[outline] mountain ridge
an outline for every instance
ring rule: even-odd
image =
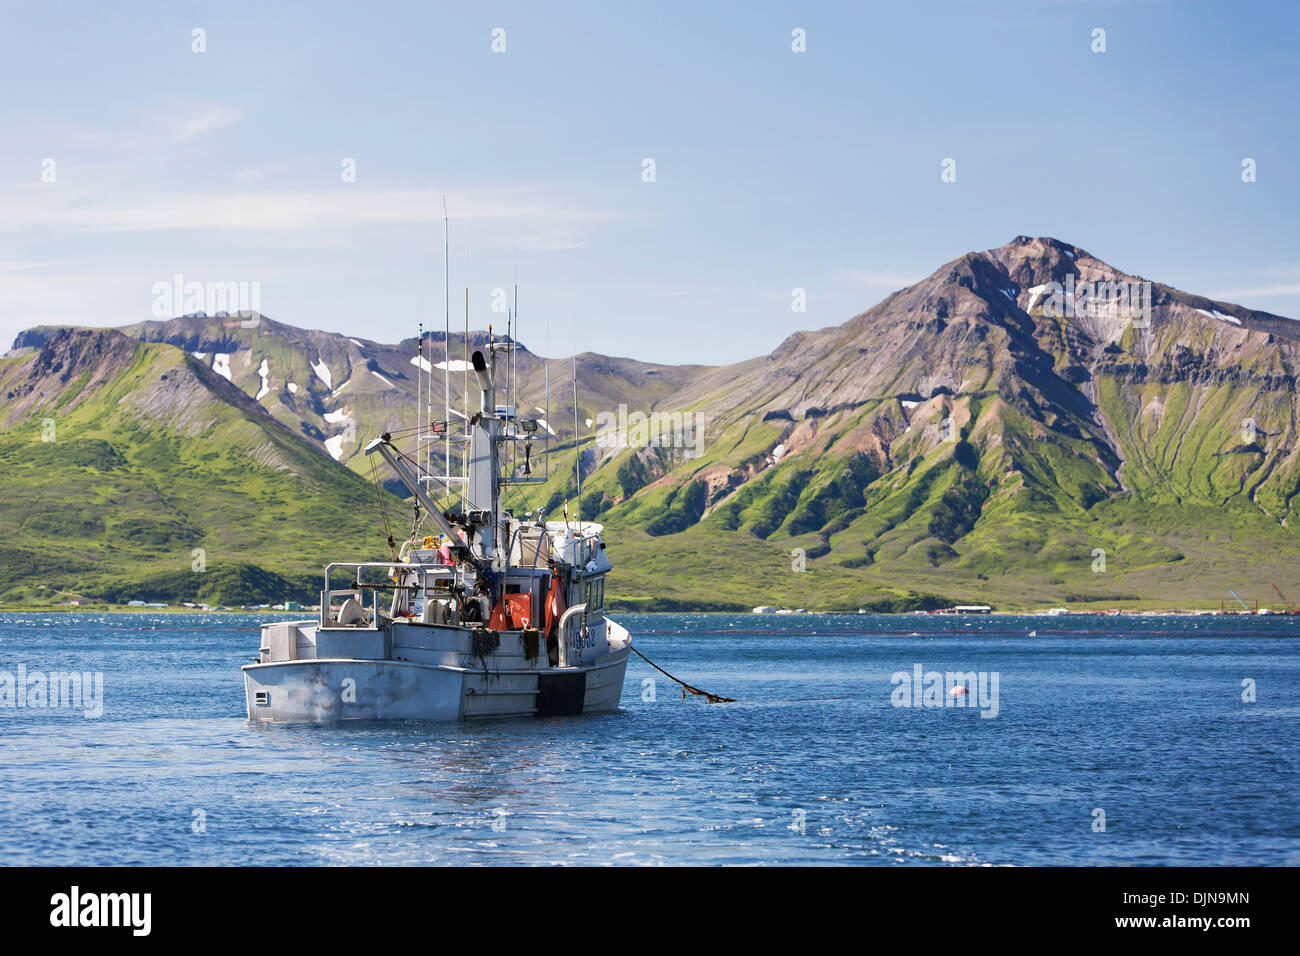
[[[1165,600],[1212,605],[1241,577],[1263,573],[1262,552],[1300,557],[1290,519],[1300,482],[1294,394],[1300,355],[1300,323],[1144,280],[1052,237],[1019,236],[1000,247],[962,255],[837,326],[793,332],[767,355],[724,366],[666,366],[588,353],[578,356],[579,404],[553,386],[547,421],[559,449],[581,448],[582,497],[570,461],[552,467],[547,483],[521,494],[515,507],[552,513],[567,503],[608,525],[611,544],[632,569],[624,593],[627,606],[740,607],[763,603],[896,609],[986,598],[1009,606],[1131,604]],[[397,434],[415,418],[415,341],[389,345],[244,316],[188,316],[127,326],[121,333],[143,345],[172,347],[216,380],[327,456],[360,470],[359,447],[382,430]],[[701,429],[699,448],[603,441],[597,424],[621,408]],[[543,414],[545,371],[559,384],[572,374],[571,360],[541,358],[520,346],[520,416]],[[426,362],[452,362],[453,406],[463,402],[462,334],[426,339]],[[1085,306],[1089,290],[1109,284],[1148,305],[1144,320]],[[37,328],[20,334],[15,350],[34,349],[55,331]],[[1300,578],[1290,569],[1275,577],[1300,591]],[[470,346],[481,345],[487,333],[471,332]]]

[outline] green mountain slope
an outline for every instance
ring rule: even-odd
[[[131,599],[219,603],[316,598],[325,561],[343,556],[382,557],[383,535],[376,533],[376,488],[286,429],[248,397],[192,357],[168,345],[144,345],[110,330],[63,330],[28,355],[0,360],[0,456],[4,493],[0,508],[0,598],[7,604],[38,600],[56,592],[121,603]]]
[[[583,514],[607,523],[626,563],[653,571],[623,586],[650,605],[661,592],[683,602],[838,607],[923,604],[923,595],[1002,606],[1217,606],[1231,586],[1267,603],[1273,584],[1300,593],[1293,509],[1300,479],[1296,440],[1295,388],[1300,327],[1287,320],[1152,284],[1149,323],[1140,329],[1127,317],[1047,309],[1049,283],[1142,281],[1058,240],[1021,237],[1001,248],[962,257],[840,327],[795,334],[767,358],[703,373],[679,392],[676,406],[709,416],[708,442],[698,458],[653,448],[597,453],[584,460]],[[551,503],[576,493],[570,470],[551,490]]]

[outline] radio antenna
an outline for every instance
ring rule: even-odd
[[[515,410],[515,434],[519,434],[519,386],[515,380],[515,376],[519,374],[519,360],[515,355],[516,346],[519,345],[519,239],[515,240],[515,330],[510,338],[510,400],[510,404]],[[520,443],[512,441],[510,445],[510,468],[512,474],[515,469],[516,446]]]
[[[581,533],[581,449],[580,434],[578,428],[579,421],[577,381],[576,372],[576,321],[571,311],[571,321],[573,345],[572,368],[572,377],[575,431],[575,470],[577,493],[577,502],[575,508],[576,519]]]
[[[549,342],[549,321],[548,319],[546,335],[546,358],[544,363],[545,379],[545,426],[547,431],[545,459],[545,480],[549,482],[549,465],[550,437],[552,433],[551,418],[549,410],[549,372],[550,362],[549,355],[550,351]]]
[[[423,345],[424,333],[422,320],[418,325],[417,354],[416,364],[417,368],[417,396],[416,419],[416,456],[417,468],[421,458],[421,422],[423,403],[423,368],[424,360]]]
[[[464,376],[463,391],[463,403],[464,409],[463,422],[466,438],[470,435],[470,418],[468,372],[470,365],[470,345],[469,326],[470,304],[470,272],[471,228],[467,223],[466,230],[465,300],[464,333],[463,343],[465,354],[463,365]],[[466,501],[467,499],[469,466],[468,462],[469,452],[469,440],[462,443],[462,470],[466,480]]]
[[[441,198],[444,210],[444,237],[445,241],[444,256],[444,363],[444,417],[449,417],[450,401],[450,354],[449,350],[450,338],[449,295],[449,222],[445,194]],[[445,453],[444,474],[449,480],[451,475],[450,462],[450,435],[449,428],[444,427],[443,441]],[[430,367],[430,376],[432,381],[432,367]]]

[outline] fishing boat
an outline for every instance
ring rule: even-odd
[[[415,519],[410,537],[399,546],[388,534],[393,561],[337,561],[327,565],[317,619],[264,623],[258,659],[243,666],[248,718],[257,721],[415,720],[440,721],[589,714],[618,709],[632,643],[630,633],[604,613],[605,581],[611,569],[601,525],[579,519],[548,520],[541,510],[517,516],[504,506],[503,492],[512,485],[545,480],[533,475],[536,442],[549,442],[550,425],[517,417],[511,380],[513,337],[494,342],[490,328],[485,350],[475,350],[466,364],[477,380],[480,410],[453,428],[449,397],[446,418],[417,429],[415,454],[401,452],[389,433],[367,443],[363,453],[383,459],[414,498]],[[503,366],[505,404],[497,404],[497,372]],[[442,456],[422,451],[439,441],[445,446]],[[432,474],[441,456],[446,474]],[[465,464],[452,476],[452,457]]]

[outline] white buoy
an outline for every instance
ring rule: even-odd
[[[969,690],[963,685],[954,686],[950,691],[950,696],[957,697],[969,694]]]

